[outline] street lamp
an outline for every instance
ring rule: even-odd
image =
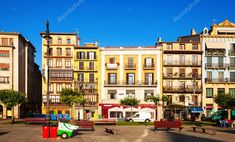
[[[47,19],[46,22],[46,31],[44,36],[43,37],[47,42],[47,53],[46,51],[47,59],[47,66],[46,64],[47,68],[47,113],[46,118],[49,124],[50,118],[49,113],[50,109],[49,96],[49,88],[50,84],[49,73],[49,55],[50,45],[49,47],[51,36],[50,38],[49,27],[49,23]]]

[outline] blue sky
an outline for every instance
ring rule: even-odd
[[[49,18],[50,26],[50,31],[57,32],[78,32],[82,43],[89,42],[98,41],[100,46],[121,46],[136,45],[140,46],[149,45],[154,45],[158,37],[162,37],[162,41],[175,41],[179,35],[189,35],[191,29],[195,28],[198,33],[205,27],[210,27],[213,22],[218,23],[226,19],[228,19],[235,22],[235,15],[233,10],[235,4],[235,0],[161,0],[82,0],[4,0],[1,2],[0,23],[0,31],[19,32],[29,39],[36,46],[36,61],[41,67],[41,39],[39,32],[45,31],[45,20]]]

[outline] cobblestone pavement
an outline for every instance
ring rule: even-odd
[[[152,131],[150,126],[109,126],[107,127],[118,129],[118,135],[111,135],[104,132],[104,126],[95,126],[95,132],[84,131],[79,133],[79,135],[73,137],[65,140],[61,139],[60,137],[56,138],[56,141],[93,142],[91,141],[100,142],[158,142],[156,141],[163,142],[210,142],[208,141],[217,142],[234,142],[235,138],[235,129],[221,128],[216,128],[216,135],[208,134],[204,134],[200,132],[193,132],[191,127],[185,127],[180,133],[177,129],[173,129],[168,132],[164,130]],[[28,125],[26,126],[22,124],[12,126],[10,125],[0,125],[0,142],[28,142],[51,141],[55,141],[55,139],[43,139],[41,135],[41,125]]]

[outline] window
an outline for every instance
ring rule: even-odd
[[[96,59],[95,54],[95,52],[87,52],[88,56],[86,57],[89,59]]]
[[[62,48],[57,48],[57,56],[62,56]]]
[[[56,66],[58,67],[62,67],[62,59],[57,59],[56,62]]]
[[[167,44],[167,50],[171,50],[172,48],[172,44]]]
[[[49,92],[53,93],[53,91],[54,87],[53,89],[54,84],[50,84],[49,87]]]
[[[66,48],[66,56],[71,56],[71,48]]]
[[[82,73],[78,73],[78,81],[80,82],[84,82],[84,74]]]
[[[94,73],[90,73],[89,76],[89,81],[90,83],[94,83]]]
[[[135,90],[126,90],[126,93],[127,97],[135,98]]]
[[[193,50],[198,50],[198,45],[197,44],[193,44],[192,47]]]
[[[116,73],[109,73],[108,76],[109,84],[116,84],[117,82]]]
[[[1,63],[0,64],[0,71],[9,71],[9,64]]]
[[[213,88],[206,88],[206,98],[213,98]]]
[[[4,76],[0,76],[0,84],[9,84],[10,83],[9,78],[9,77]]]
[[[235,72],[230,72],[230,82],[235,82]]]
[[[167,65],[171,65],[172,63],[172,55],[167,55]]]
[[[180,68],[179,73],[180,71],[180,77],[185,77],[185,69],[184,68]]]
[[[94,70],[94,62],[89,62],[89,70]]]
[[[224,72],[223,71],[219,71],[218,74],[218,78],[219,76],[218,81],[220,82],[224,82]]]
[[[13,38],[11,38],[10,37],[9,42],[11,46],[14,45],[13,40]]]
[[[65,65],[67,67],[71,67],[71,60],[66,60]]]
[[[62,110],[58,110],[58,114],[62,114]]]
[[[127,72],[126,77],[127,84],[132,85],[136,84],[135,83],[135,74],[133,73],[128,73]]]
[[[168,77],[172,77],[172,68],[167,68],[167,75]]]
[[[229,95],[234,96],[235,96],[235,88],[229,88]]]
[[[145,67],[153,67],[153,58],[145,58]]]
[[[8,43],[8,38],[2,38],[2,45],[6,45],[7,47]]]
[[[58,38],[58,44],[62,44],[62,38]]]
[[[85,52],[77,52],[77,59],[85,59]]]
[[[145,84],[148,85],[152,85],[153,83],[154,78],[153,77],[153,73],[145,73]]]
[[[116,94],[114,93],[110,93],[112,94],[108,94],[110,95],[110,99],[116,99]]]
[[[179,55],[180,61],[180,65],[184,65],[185,63],[185,55]]]
[[[49,59],[49,67],[53,67],[53,59]]]
[[[61,92],[62,90],[62,84],[57,84],[56,89],[57,87],[57,92]]]
[[[154,96],[154,91],[152,90],[145,90],[144,96],[144,100],[147,101],[148,99],[148,97],[153,96]]]
[[[224,95],[225,93],[225,89],[223,88],[218,88],[217,91],[217,95],[222,94]]]
[[[109,58],[109,63],[111,64],[115,64],[115,58]]]
[[[198,65],[198,56],[196,55],[192,55],[192,64],[194,65]]]
[[[53,56],[53,48],[49,48],[49,56]]]
[[[133,67],[134,65],[133,57],[129,57],[128,60],[128,67]]]
[[[10,55],[9,51],[7,50],[0,50],[0,57],[9,57]]]
[[[67,44],[71,44],[71,39],[69,37],[66,42]]]
[[[196,77],[197,79],[198,75],[198,69],[192,69],[192,77]]]
[[[180,87],[180,89],[185,89],[185,82],[184,81],[180,81],[179,83]]]
[[[184,95],[180,95],[179,98],[179,102],[185,102],[185,96]]]
[[[179,49],[181,50],[185,50],[185,45],[184,44],[180,44]]]
[[[79,62],[79,70],[84,70],[84,62]]]

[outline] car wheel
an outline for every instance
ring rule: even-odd
[[[67,139],[68,138],[68,134],[66,133],[62,133],[61,136],[63,139]]]
[[[146,124],[147,123],[151,121],[148,119],[145,120]]]
[[[134,122],[131,118],[129,121],[130,122]]]

